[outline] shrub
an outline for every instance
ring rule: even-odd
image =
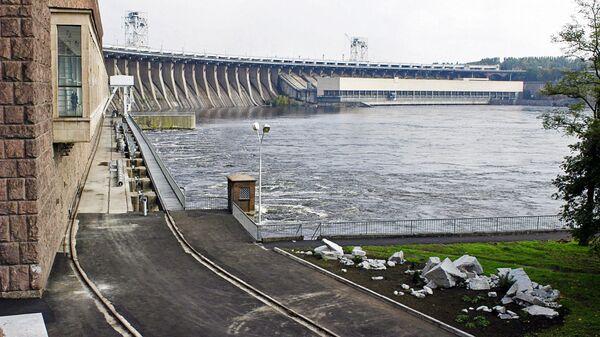
[[[476,304],[481,301],[484,300],[484,297],[480,296],[471,297],[467,295],[464,295],[462,298],[463,301],[472,304]]]
[[[486,327],[490,325],[490,322],[486,317],[482,316],[475,316],[473,320],[476,325],[480,327]]]
[[[504,274],[499,276],[498,284],[498,288],[503,292],[507,292],[510,288],[515,282],[514,278],[507,273]]]
[[[412,276],[412,283],[417,287],[421,287],[425,285],[425,283],[423,279],[421,277],[421,272],[417,271],[415,271],[415,272]]]
[[[359,263],[363,262],[363,257],[361,256],[354,256],[352,259],[352,260],[355,264],[359,264]]]
[[[465,325],[465,327],[472,329],[476,328],[477,327],[475,323],[473,322],[467,322]]]
[[[271,103],[272,106],[286,106],[290,105],[290,102],[289,97],[282,95],[280,95],[276,97]]]
[[[593,254],[597,256],[598,257],[600,257],[600,236],[596,236],[591,242],[590,244],[590,248]]]
[[[469,321],[469,316],[465,314],[460,314],[456,316],[455,321],[455,322],[460,323],[464,323],[468,321]]]

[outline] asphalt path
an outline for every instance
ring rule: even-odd
[[[230,272],[296,311],[328,329],[342,336],[450,336],[453,335],[431,323],[416,317],[399,308],[344,284],[252,242],[251,238],[230,214],[216,212],[187,211],[171,213],[176,223],[189,243],[197,250]]]
[[[111,301],[118,312],[122,315],[145,337],[160,336],[313,336],[311,331],[226,281],[204,267],[183,251],[178,242],[166,224],[163,213],[151,213],[148,217],[132,214],[115,215],[99,214],[80,214],[77,247],[80,264],[105,297]]]
[[[42,299],[32,299],[12,300],[4,299],[0,300],[0,316],[16,315],[34,313],[42,313],[49,337],[73,337],[88,336],[111,337],[122,337],[107,322],[104,316],[97,307],[91,294],[79,281],[70,264],[69,258],[63,254],[58,254],[53,265],[48,284]]]

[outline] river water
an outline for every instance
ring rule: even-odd
[[[147,133],[178,183],[186,188],[188,200],[194,202],[205,196],[226,196],[226,174],[245,173],[258,176],[258,155],[257,138],[251,127],[251,122],[269,123],[272,127],[263,144],[263,221],[267,224],[289,223],[305,221],[442,218],[557,214],[561,202],[552,199],[554,188],[551,181],[560,171],[559,164],[568,151],[569,140],[556,131],[543,129],[539,116],[546,108],[507,106],[407,106],[401,107],[322,109],[286,108],[213,109],[197,112],[197,129],[190,131],[157,131]]]

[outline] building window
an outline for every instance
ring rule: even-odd
[[[81,52],[81,26],[57,25],[58,55],[58,111],[59,117],[82,117],[83,113],[82,90],[82,75]]]
[[[246,200],[250,200],[250,188],[248,187],[242,187],[240,188],[239,199],[241,201]]]

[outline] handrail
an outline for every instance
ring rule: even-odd
[[[568,228],[559,215],[543,215],[541,216],[517,216],[499,217],[463,218],[430,219],[383,220],[347,221],[336,221],[315,223],[311,222],[298,223],[294,224],[264,225],[258,227],[261,239],[268,238],[273,239],[277,238],[300,237],[310,240],[314,240],[323,237],[383,236],[395,236],[436,235],[444,234],[453,235],[475,233],[496,233],[549,231],[562,230]]]
[[[186,195],[186,209],[205,210],[224,210],[228,209],[228,197],[207,196],[201,197],[198,199],[191,199]]]
[[[186,207],[186,202],[185,195],[182,190],[176,182],[158,154],[157,155],[156,151],[154,147],[137,123],[130,115],[126,117],[127,122],[135,127],[147,145],[153,157],[159,166],[165,177],[169,185],[174,192],[179,202],[184,210]]]

